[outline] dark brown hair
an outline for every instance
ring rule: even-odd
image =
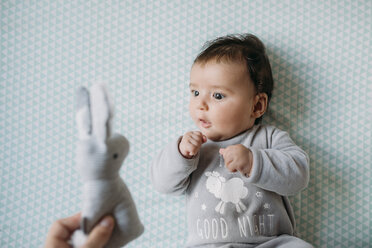
[[[212,60],[216,60],[218,62],[237,62],[241,61],[245,63],[250,77],[255,86],[257,93],[266,93],[268,97],[268,104],[270,101],[274,85],[270,63],[266,53],[264,44],[255,36],[251,34],[242,34],[238,35],[229,35],[217,38],[211,41],[206,42],[201,51],[193,62],[196,63],[205,63]],[[254,121],[256,125],[261,122],[262,116]]]

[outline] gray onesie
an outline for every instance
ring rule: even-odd
[[[300,239],[295,237],[295,225],[294,214],[287,196],[297,194],[308,185],[309,177],[309,160],[307,154],[292,141],[287,133],[271,126],[256,125],[245,132],[228,140],[214,142],[209,140],[203,144],[199,153],[193,159],[186,159],[179,153],[178,146],[180,138],[167,145],[154,160],[151,169],[151,174],[153,185],[159,192],[171,194],[186,194],[187,202],[187,210],[188,234],[187,247],[309,247],[313,246]],[[238,172],[232,173],[226,168],[222,157],[219,153],[219,149],[236,144],[242,144],[253,152],[253,165],[250,177],[246,177]]]

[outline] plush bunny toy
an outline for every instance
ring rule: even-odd
[[[83,205],[80,229],[73,234],[72,242],[75,247],[83,245],[86,239],[86,236],[100,220],[103,216],[112,215],[115,220],[115,226],[110,239],[105,247],[121,247],[139,236],[143,233],[144,228],[138,216],[134,202],[128,189],[119,174],[119,170],[125,157],[126,157],[129,151],[129,143],[125,137],[119,134],[111,134],[111,123],[113,115],[113,109],[107,92],[103,84],[94,84],[89,92],[85,87],[79,88],[77,92],[77,107],[76,118],[79,138],[77,150],[77,166],[81,174],[83,181]]]

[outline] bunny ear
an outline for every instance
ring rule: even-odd
[[[85,87],[81,87],[77,90],[76,95],[76,119],[79,139],[85,139],[89,137],[92,133],[91,107],[90,105],[89,94],[88,90]]]
[[[93,128],[93,132],[98,139],[103,142],[110,137],[111,133],[111,122],[113,115],[113,111],[109,96],[105,86],[102,84],[96,84],[92,86],[90,91],[91,95],[90,99],[91,105],[92,118]]]

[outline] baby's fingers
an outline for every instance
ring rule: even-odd
[[[199,133],[192,133],[190,137],[189,142],[195,145],[196,146],[200,146],[204,143],[206,142],[206,138],[203,134]]]
[[[235,159],[234,161],[234,156],[233,149],[230,148],[232,147],[227,147],[229,148],[221,148],[219,151],[219,152],[223,157],[225,164],[226,168],[230,171],[232,172],[236,172],[237,171],[236,164]]]
[[[201,145],[197,145],[193,144],[190,140],[189,142],[186,146],[186,150],[187,150],[189,156],[194,156],[198,153],[200,146]]]
[[[224,148],[220,148],[219,153],[223,156],[224,156],[226,149]]]

